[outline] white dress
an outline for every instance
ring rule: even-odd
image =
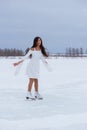
[[[45,59],[41,51],[38,51],[34,49],[35,50],[29,50],[29,52],[22,58],[23,60],[28,59],[29,61],[27,65],[26,71],[26,75],[27,74],[29,78],[33,78],[38,79],[39,78],[40,64],[40,60],[41,58],[43,62],[46,63]],[[32,55],[32,57],[31,58],[28,56]]]

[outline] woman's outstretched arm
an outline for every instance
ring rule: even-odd
[[[15,66],[16,66],[23,62],[25,60],[22,60],[20,61],[12,64]]]
[[[32,54],[32,50],[30,49],[26,55],[21,58],[23,59],[15,63],[12,64],[15,66],[16,66],[23,62],[25,59],[29,58],[29,55]]]

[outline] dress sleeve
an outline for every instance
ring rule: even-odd
[[[46,61],[46,57],[42,55],[41,56],[41,60],[47,70],[50,72],[52,71],[52,69],[48,62]]]
[[[32,54],[32,50],[29,50],[27,54],[26,55],[22,57],[22,60],[28,59],[30,54]]]
[[[45,55],[44,57],[42,53],[41,55],[41,60],[43,63],[47,63],[46,59]]]

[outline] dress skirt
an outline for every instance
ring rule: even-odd
[[[29,61],[26,68],[26,73],[28,77],[29,78],[33,78],[38,79],[40,76],[39,71],[40,73],[40,60],[36,60],[34,59],[33,61],[33,59]]]

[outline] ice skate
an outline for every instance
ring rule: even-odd
[[[43,100],[42,99],[44,98],[37,92],[36,91],[34,97],[35,95],[35,99]]]
[[[29,93],[28,91],[26,98],[26,99],[35,100],[35,98],[30,91]]]

